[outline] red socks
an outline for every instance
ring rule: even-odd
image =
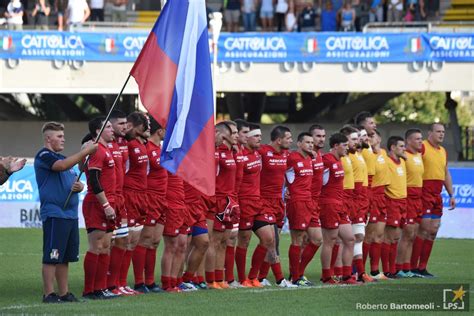
[[[242,282],[246,279],[246,260],[247,248],[236,247],[235,256],[235,258],[237,269],[239,281]]]
[[[350,266],[343,266],[342,268],[342,272],[343,278],[350,278],[352,274],[352,267]]]
[[[259,244],[255,249],[252,257],[251,266],[248,277],[250,279],[256,279],[258,275],[258,273],[267,253],[267,248]]]
[[[331,269],[334,269],[338,254],[339,250],[339,244],[335,244],[332,249],[331,260]]]
[[[330,275],[341,276],[343,275],[343,267],[341,266],[335,266],[332,270],[334,271],[330,273],[332,274]]]
[[[235,254],[235,250],[233,246],[228,246],[226,247],[225,266],[225,277],[226,281],[230,283],[230,282],[234,281],[234,268]]]
[[[404,263],[402,266],[402,270],[406,272],[406,271],[410,271],[411,269],[410,263],[408,262],[409,263]]]
[[[301,247],[299,246],[291,244],[289,248],[289,258],[290,272],[292,281],[296,281],[299,277],[300,274],[299,271]]]
[[[167,276],[163,276],[163,274],[161,277],[162,289],[165,290],[171,287],[171,277]]]
[[[184,282],[188,283],[193,281],[194,277],[194,273],[187,271],[183,274],[183,278],[182,276]],[[197,283],[199,283],[198,281]]]
[[[301,256],[301,260],[299,266],[299,272],[300,276],[298,277],[302,277],[304,275],[306,267],[313,258],[319,247],[319,245],[316,245],[311,242],[309,242],[305,247]]]
[[[321,277],[323,281],[330,279],[332,276],[331,269],[322,269],[322,277]]]
[[[419,261],[421,254],[423,246],[424,240],[417,236],[414,241],[412,249],[411,260],[411,269],[418,269]]]
[[[378,271],[379,269],[379,265],[381,253],[381,249],[382,245],[381,243],[374,243],[376,242],[372,243],[369,251],[370,255],[370,259],[371,271]]]
[[[354,265],[359,276],[361,276],[364,272],[365,274],[365,269],[364,265],[363,260],[362,258],[358,258],[353,260],[353,265]]]
[[[133,251],[127,250],[126,251],[123,257],[121,266],[120,270],[119,281],[119,286],[125,286],[127,285],[127,281],[128,273],[131,262]]]
[[[390,250],[389,263],[390,273],[392,274],[396,274],[396,262],[397,250],[398,242],[393,242],[395,243],[390,244]]]
[[[94,286],[94,290],[97,291],[106,289],[107,285],[107,273],[109,265],[110,259],[110,255],[108,254],[100,254],[98,258],[96,272]]]
[[[107,279],[107,288],[116,288],[118,285],[118,277],[120,273],[121,264],[126,250],[118,247],[112,247],[110,257],[109,269]]]
[[[215,273],[214,271],[210,272],[206,271],[205,274],[206,281],[207,283],[211,283],[215,282]]]
[[[215,270],[215,281],[218,282],[223,282],[224,278],[224,270]]]
[[[100,255],[89,252],[87,252],[84,259],[84,286],[83,294],[88,294],[93,292],[94,291],[95,279],[97,268],[99,257],[99,256]]]
[[[281,282],[284,278],[280,262],[279,262],[271,265],[272,271],[275,277],[275,279],[277,283]]]
[[[156,248],[147,248],[146,252],[145,261],[145,268],[144,266],[145,274],[145,284],[147,285],[151,285],[155,283],[155,274],[156,256],[156,252],[157,252]]]
[[[382,269],[384,273],[386,273],[390,272],[390,264],[389,266],[390,259],[391,245],[386,243],[382,243],[381,249],[381,253]]]
[[[369,243],[364,242],[363,245],[363,265],[365,266],[369,252],[370,252],[371,244]]]
[[[427,240],[424,240],[423,246],[420,258],[419,269],[420,270],[425,270],[427,266],[428,261],[431,253],[434,241],[426,239]]]
[[[133,268],[135,280],[135,285],[142,284],[144,284],[144,276],[145,262],[147,249],[141,245],[137,245],[133,252],[132,258],[133,264]]]
[[[269,270],[270,270],[270,263],[264,261],[261,266],[260,269],[258,276],[258,279],[261,280],[267,278]]]

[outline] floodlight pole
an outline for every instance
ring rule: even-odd
[[[222,13],[218,12],[214,12],[210,21],[210,26],[212,33],[213,60],[212,74],[213,80],[213,90],[214,112],[214,119],[216,122],[217,104],[217,95],[216,86],[218,70],[217,62],[218,50],[218,41],[222,27]]]

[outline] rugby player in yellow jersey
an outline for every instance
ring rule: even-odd
[[[402,278],[420,276],[411,272],[410,262],[413,243],[418,228],[418,224],[421,219],[422,211],[422,194],[423,172],[424,171],[421,153],[422,143],[423,139],[421,130],[417,129],[410,129],[405,132],[406,150],[406,156],[407,186],[407,211],[405,219],[402,222],[402,235],[399,243],[396,262],[397,277]]]
[[[426,269],[436,235],[439,229],[443,210],[443,205],[441,195],[443,184],[450,198],[450,210],[455,209],[455,200],[453,196],[453,192],[452,179],[448,169],[447,156],[447,152],[441,144],[443,143],[445,134],[445,127],[440,123],[435,123],[430,126],[428,134],[427,140],[423,141],[423,145],[421,151],[424,166],[422,196],[423,206],[423,213],[418,233],[413,246],[412,267],[412,272],[420,274],[425,277],[434,277]]]
[[[382,263],[384,274],[389,278],[397,278],[395,265],[397,252],[397,247],[400,237],[402,220],[406,214],[407,182],[405,161],[406,157],[405,150],[405,143],[403,138],[399,136],[391,136],[388,140],[387,145],[388,151],[388,169],[391,181],[385,188],[386,201],[387,207],[387,218],[385,230],[384,242],[382,246]]]

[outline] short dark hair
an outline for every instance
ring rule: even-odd
[[[64,125],[61,123],[53,121],[52,121],[45,123],[42,127],[42,133],[44,133],[47,131],[64,131]]]
[[[131,113],[127,116],[127,122],[131,123],[134,126],[132,127],[136,127],[142,125],[144,126],[144,131],[147,131],[149,127],[149,120],[147,116],[144,113],[136,111]]]
[[[391,136],[388,138],[387,145],[387,150],[389,151],[391,150],[391,146],[396,145],[400,141],[404,142],[404,139],[400,136]]]
[[[291,132],[289,128],[285,126],[279,125],[275,127],[271,130],[270,137],[271,141],[274,141],[278,139],[279,138],[284,138],[286,133],[289,132]]]
[[[249,129],[250,131],[254,130],[259,129],[261,128],[259,124],[253,123],[248,123]]]
[[[246,120],[242,119],[235,119],[234,122],[236,123],[238,131],[240,132],[244,127],[249,127],[249,123]]]
[[[430,131],[434,131],[434,126],[437,125],[443,126],[444,129],[445,127],[446,126],[442,123],[438,123],[440,122],[436,123],[436,122],[431,124],[429,129]]]
[[[89,121],[88,126],[89,132],[92,138],[96,138],[97,136],[97,130],[100,130],[104,122],[105,118],[106,117],[100,116],[95,118],[94,118]]]
[[[348,142],[348,139],[344,134],[340,133],[335,133],[330,136],[329,141],[330,148],[333,148],[334,146],[339,144]]]
[[[344,135],[347,136],[353,133],[358,133],[359,130],[355,128],[351,125],[344,125],[339,132]]]
[[[82,138],[81,143],[82,144],[83,144],[89,141],[93,140],[93,138],[91,134],[89,133],[88,133]]]
[[[302,142],[304,138],[305,137],[307,136],[312,138],[312,135],[308,132],[303,132],[299,134],[297,138],[298,143],[299,142]]]
[[[225,122],[220,122],[215,125],[215,128],[221,132],[227,132],[230,136],[232,133],[232,131],[229,125]]]
[[[405,133],[405,139],[407,139],[412,135],[416,133],[418,133],[422,134],[422,131],[420,129],[416,128],[412,128],[408,129]]]
[[[127,118],[127,117],[126,113],[120,110],[114,109],[111,113],[109,118],[111,119],[126,118]]]
[[[372,118],[373,116],[370,112],[366,111],[362,111],[355,116],[354,121],[355,124],[360,125],[364,122],[369,118]]]
[[[159,130],[163,129],[161,125],[150,115],[149,117],[150,123],[150,132],[152,135],[156,133]]]
[[[314,130],[318,129],[319,130],[324,130],[323,126],[319,124],[314,124],[312,125],[311,125],[308,131],[311,135],[312,134]]]

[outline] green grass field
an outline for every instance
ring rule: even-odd
[[[52,305],[42,304],[41,261],[42,233],[41,229],[0,229],[0,314],[113,314],[117,315],[146,314],[173,314],[190,315],[227,314],[266,315],[311,314],[341,315],[365,313],[356,309],[356,303],[403,302],[417,302],[428,297],[440,298],[439,290],[434,291],[438,284],[474,284],[474,261],[472,255],[474,240],[438,240],[435,245],[429,267],[430,271],[438,276],[433,279],[409,279],[381,282],[367,285],[353,286],[323,286],[316,282],[317,286],[303,289],[280,289],[274,286],[262,289],[217,290],[169,294],[152,294],[120,298],[110,301],[89,301],[84,303]],[[82,260],[87,245],[85,231],[81,230],[81,262],[70,266],[70,290],[78,296],[81,292],[83,279]],[[319,250],[317,256],[308,269],[306,275],[310,280],[317,281],[320,276]],[[287,252],[289,241],[288,236],[283,236],[281,246],[283,250],[282,259],[284,271],[287,271]],[[407,314],[407,312],[391,312],[391,314]],[[159,263],[157,269],[157,278],[159,281]],[[270,281],[274,280],[270,271]],[[473,289],[463,298],[473,293]],[[128,280],[132,281],[131,273]]]

